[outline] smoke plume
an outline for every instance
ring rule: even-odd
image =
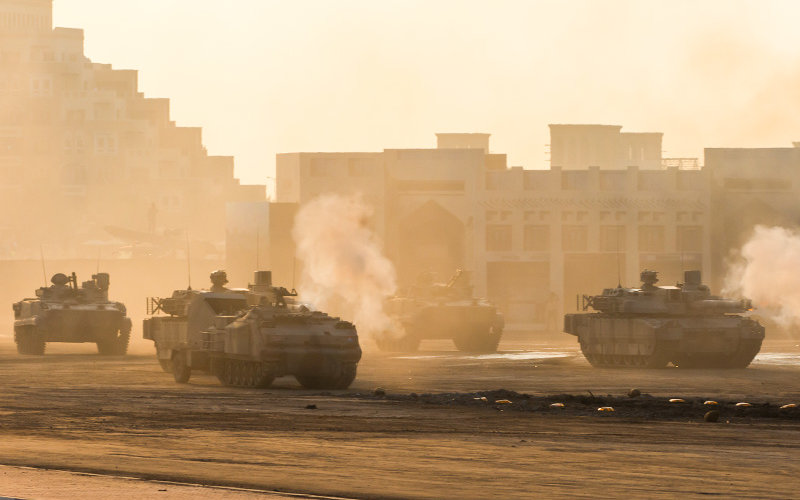
[[[394,329],[393,320],[383,311],[384,300],[396,292],[396,275],[393,265],[382,253],[381,243],[368,224],[372,211],[359,196],[323,195],[304,205],[296,215],[293,236],[297,246],[297,255],[304,262],[300,284],[303,297],[323,311],[334,313],[354,322],[360,335],[376,337]]]
[[[800,258],[800,235],[797,231],[781,227],[768,227],[759,225],[754,228],[753,236],[743,245],[738,261],[732,265],[726,277],[725,292],[751,298],[759,310],[783,326],[800,325]]]

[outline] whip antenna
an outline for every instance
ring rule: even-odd
[[[621,265],[620,246],[620,242],[621,226],[617,226],[616,242],[617,244],[617,260],[618,282],[618,288],[622,288],[621,283]]]
[[[47,274],[45,264],[45,260],[43,250],[43,245],[40,244],[40,254],[42,267],[44,284],[45,288],[47,285]]]
[[[293,257],[293,262],[292,281],[292,289],[295,289],[296,269],[296,261],[297,259],[296,254]]]
[[[191,291],[191,269],[190,248],[189,233],[187,229],[186,234],[186,246],[187,268],[187,279],[188,285],[187,289]]]

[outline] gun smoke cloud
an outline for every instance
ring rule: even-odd
[[[731,266],[725,281],[725,292],[750,298],[761,312],[783,326],[800,325],[800,276],[797,272],[800,267],[800,233],[795,230],[779,227],[768,227],[759,225],[755,227],[752,236],[741,248],[740,259]]]
[[[372,210],[360,196],[323,195],[304,205],[296,216],[292,234],[297,246],[297,256],[304,262],[300,283],[303,298],[321,310],[339,315],[355,323],[359,333],[373,338],[395,329],[392,319],[383,310],[384,300],[396,292],[396,274],[393,264],[383,255],[381,243],[368,223]]]

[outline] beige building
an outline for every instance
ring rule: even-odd
[[[662,168],[662,133],[621,133],[622,127],[615,125],[549,124],[550,136],[551,165],[560,167],[566,170],[581,169],[594,166],[604,169],[616,169],[636,166],[642,169],[657,170]]]
[[[715,276],[721,277],[725,271],[723,266],[732,249],[738,249],[747,241],[754,226],[759,224],[798,228],[800,224],[800,205],[797,201],[800,196],[800,143],[793,143],[794,147],[772,148],[705,148],[705,166],[712,183],[712,202],[715,208],[712,232],[712,252]]]
[[[92,63],[84,54],[82,30],[52,27],[52,0],[0,0],[0,209],[0,257],[24,257],[43,243],[63,256],[80,254],[84,240],[108,239],[107,225],[140,232],[189,231],[193,237],[220,242],[224,237],[226,201],[264,201],[265,186],[241,186],[233,176],[233,158],[209,156],[203,144],[201,128],[176,126],[169,116],[169,100],[146,98],[138,90],[136,70],[117,70],[106,64]]]
[[[435,149],[385,150],[379,153],[294,153],[277,155],[277,200],[282,203],[302,204],[325,192],[360,193],[374,208],[373,227],[385,242],[385,252],[395,264],[401,284],[414,281],[421,272],[432,270],[444,279],[458,267],[470,271],[476,292],[498,302],[512,324],[543,327],[547,303],[556,299],[564,311],[574,310],[576,293],[595,293],[618,282],[636,286],[641,268],[659,269],[665,282],[677,281],[688,268],[708,272],[710,197],[706,173],[698,169],[664,168],[660,152],[661,134],[620,134],[620,126],[551,125],[551,130],[560,140],[553,140],[553,159],[570,158],[568,166],[554,165],[550,170],[528,170],[518,167],[507,168],[506,155],[489,153],[489,134],[437,134],[438,143]],[[614,147],[596,157],[592,144],[601,145],[609,139]],[[286,268],[290,263],[275,261],[272,268]],[[578,168],[578,160],[590,162]]]

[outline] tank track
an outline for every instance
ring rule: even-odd
[[[270,366],[266,363],[244,360],[223,358],[216,362],[215,374],[221,383],[226,386],[233,387],[267,388],[271,385],[275,377]]]
[[[760,350],[762,339],[742,339],[734,352],[730,355],[720,354],[696,354],[676,353],[662,345],[656,345],[650,354],[640,354],[636,355],[624,354],[604,354],[593,350],[588,342],[580,341],[581,350],[584,356],[592,366],[604,368],[647,368],[652,369],[665,368],[670,361],[676,367],[687,369],[715,368],[720,369],[743,369],[749,365]],[[599,351],[613,352],[614,344],[594,344],[605,347]]]
[[[357,368],[357,363],[342,363],[340,367],[340,372],[338,376],[333,377],[329,376],[311,375],[304,375],[298,374],[294,376],[302,386],[309,389],[347,389],[356,378]]]
[[[34,326],[29,325],[23,326],[15,327],[15,335],[14,335],[18,353],[22,355],[44,355],[45,353],[46,343],[42,333]]]
[[[655,346],[650,354],[639,354],[635,355],[627,354],[607,354],[592,352],[590,346],[587,342],[581,341],[580,344],[582,353],[592,366],[606,368],[646,368],[653,369],[664,368],[669,363],[670,353],[662,346]],[[611,352],[614,344],[608,344],[606,350]]]

